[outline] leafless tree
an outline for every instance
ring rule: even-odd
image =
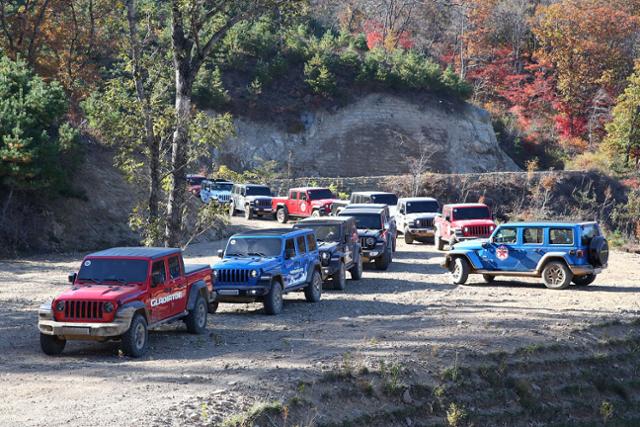
[[[424,174],[429,171],[431,162],[435,152],[431,150],[429,145],[425,143],[423,137],[421,140],[416,142],[419,148],[417,153],[404,155],[404,160],[408,170],[411,181],[410,186],[410,192],[413,197],[418,196]],[[397,131],[391,131],[395,138],[397,139],[399,147],[407,147],[409,144],[409,138],[405,135]]]

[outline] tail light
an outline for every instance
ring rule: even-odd
[[[577,250],[576,255],[579,259],[580,258],[584,257],[585,254],[583,250]]]

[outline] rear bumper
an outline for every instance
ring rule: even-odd
[[[568,265],[569,268],[574,276],[578,276],[595,274],[596,275],[601,273],[608,266],[606,265],[599,267],[594,267],[590,265]]]
[[[54,335],[69,340],[77,339],[82,340],[97,340],[118,337],[125,333],[129,328],[134,314],[136,310],[133,308],[126,308],[118,310],[113,322],[106,323],[86,322],[59,322],[54,319],[51,308],[45,304],[39,308],[39,313],[38,328],[41,333],[47,335]]]

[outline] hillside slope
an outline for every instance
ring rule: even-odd
[[[488,112],[467,103],[447,101],[436,95],[415,98],[375,92],[342,107],[311,109],[299,113],[300,123],[298,128],[280,126],[277,114],[262,122],[242,117],[236,119],[237,134],[219,149],[220,162],[237,169],[253,167],[265,160],[275,160],[292,176],[315,176],[338,177],[382,175],[408,172],[410,159],[426,154],[430,171],[446,173],[505,171],[519,170],[517,166],[499,147]]]

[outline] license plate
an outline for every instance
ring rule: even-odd
[[[239,295],[239,290],[218,290],[217,293],[218,295],[227,296],[235,296]]]
[[[63,327],[62,330],[62,335],[90,335],[90,328],[82,327]]]

